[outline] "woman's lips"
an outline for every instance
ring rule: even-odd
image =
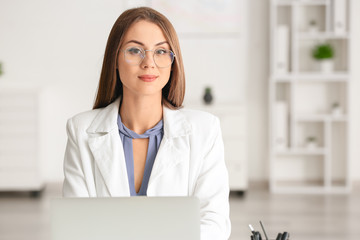
[[[155,79],[159,76],[153,75],[141,75],[137,77],[140,78],[142,81],[147,82],[151,82],[155,80],[157,80]]]

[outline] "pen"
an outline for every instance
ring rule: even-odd
[[[260,220],[260,224],[264,233],[266,240],[268,240],[268,238],[264,227],[261,221]]]
[[[249,226],[249,227],[252,233],[254,234],[255,233],[254,229],[250,223]]]
[[[280,233],[279,232],[276,238],[276,240],[282,240],[282,234]]]

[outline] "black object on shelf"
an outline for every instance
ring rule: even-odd
[[[211,104],[213,100],[213,98],[212,94],[211,89],[210,87],[206,87],[205,90],[205,95],[204,93],[203,99],[206,105],[207,104]]]

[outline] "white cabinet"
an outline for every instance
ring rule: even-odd
[[[213,114],[220,119],[222,133],[223,137],[225,154],[225,160],[229,174],[229,178],[230,190],[244,192],[248,187],[247,160],[246,133],[246,122],[245,107],[240,104],[225,104],[203,105],[190,104],[185,106],[189,108],[205,111]]]
[[[44,185],[41,179],[39,161],[39,91],[33,87],[27,87],[19,85],[1,83],[0,86],[0,191],[31,191],[35,193],[43,188]]]
[[[272,192],[291,193],[345,193],[350,191],[349,166],[349,99],[348,95],[351,83],[350,78],[350,60],[349,55],[351,39],[349,11],[351,0],[272,0],[270,7],[270,28],[271,50],[269,88],[269,130],[270,187]],[[321,51],[321,55],[314,56],[314,49],[320,45],[325,46]],[[331,64],[324,60],[318,60],[326,55],[332,57]]]

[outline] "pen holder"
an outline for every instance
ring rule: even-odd
[[[263,240],[261,239],[268,240],[290,240],[290,234],[287,232],[286,231],[282,233],[278,233],[276,239],[272,238],[268,238],[267,234],[266,233],[265,229],[261,221],[260,220],[260,224],[262,229],[265,236],[264,238],[262,237],[260,232],[255,230],[251,224],[249,224],[249,227],[252,233],[251,238],[251,240]]]
[[[290,240],[289,233],[286,237],[285,235],[283,239],[282,236],[282,235],[280,232],[276,238],[270,238],[266,239],[266,238],[261,236],[260,234],[260,236],[252,235],[250,237],[251,240]]]
[[[261,239],[257,238],[259,239],[255,238],[253,235],[249,237],[251,238],[249,239],[254,240],[282,240],[282,238],[267,238],[269,239],[263,238],[259,238]],[[290,240],[289,236],[287,239],[286,237],[286,240]]]
[[[256,240],[255,239],[252,235],[250,239],[252,240]],[[270,238],[267,240],[277,240],[274,238]],[[267,239],[263,239],[261,240],[265,240]]]

